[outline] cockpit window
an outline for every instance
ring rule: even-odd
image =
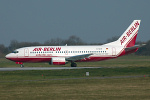
[[[17,53],[19,52],[15,50],[14,52],[13,50],[13,53]]]

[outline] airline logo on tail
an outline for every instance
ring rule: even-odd
[[[122,38],[120,41],[121,45],[125,42],[126,42],[126,41],[137,28],[140,24],[139,23],[137,20],[132,27],[131,25],[131,27]],[[138,29],[135,33],[136,35],[138,33]]]

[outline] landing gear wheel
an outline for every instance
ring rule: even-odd
[[[77,64],[73,62],[72,64],[71,62],[71,67],[77,67]]]
[[[25,66],[22,64],[19,66],[22,68]]]

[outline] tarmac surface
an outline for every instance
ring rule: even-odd
[[[8,68],[0,68],[0,71],[12,71],[23,70],[21,71],[25,70],[23,71],[28,70],[57,70],[70,69],[90,69],[99,68],[103,68],[101,67],[22,67],[24,68],[18,67],[11,67],[13,68],[10,67]]]

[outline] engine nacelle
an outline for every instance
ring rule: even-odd
[[[52,59],[51,57],[51,61],[50,64],[55,65],[65,65],[66,63],[66,61],[64,57],[53,57]]]

